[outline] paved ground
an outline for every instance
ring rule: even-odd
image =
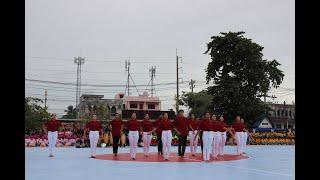
[[[216,161],[208,163],[202,162],[193,163],[191,162],[152,162],[130,161],[120,161],[93,159],[89,158],[90,153],[90,148],[80,149],[72,147],[68,148],[56,148],[55,158],[48,158],[48,152],[47,148],[25,148],[26,157],[25,161],[26,173],[26,180],[88,180],[105,179],[120,180],[124,179],[155,180],[169,180],[173,179],[180,180],[193,180],[198,179],[205,180],[220,179],[218,180],[226,179],[247,180],[251,179],[268,180],[295,180],[295,146],[248,146],[247,151],[249,159],[230,161]],[[98,148],[97,154],[111,154],[113,149],[109,148]],[[226,153],[231,154],[235,154],[236,146],[226,146]],[[129,148],[119,148],[119,153],[129,153]],[[171,152],[177,152],[177,147],[173,147]],[[152,152],[156,152],[156,147],[152,147]],[[138,152],[142,152],[142,148],[139,148]],[[189,148],[185,151],[189,152]]]

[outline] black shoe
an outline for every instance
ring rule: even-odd
[[[95,158],[95,156],[91,156],[90,158]]]

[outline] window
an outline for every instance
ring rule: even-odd
[[[288,112],[289,111],[285,110],[285,116],[288,117]]]
[[[281,115],[283,118],[284,114],[284,110],[281,111]]]
[[[136,104],[130,104],[130,108],[135,109],[139,108],[138,107],[138,105]]]
[[[122,99],[124,95],[122,94],[120,94],[120,99]]]
[[[155,109],[155,104],[148,104],[148,109]]]
[[[277,110],[277,116],[280,116],[280,110]]]
[[[139,109],[143,109],[143,104],[140,104]]]
[[[289,114],[289,116],[292,117],[292,113],[290,109]]]
[[[267,123],[262,123],[262,125],[270,125]]]
[[[281,124],[276,124],[276,128],[282,129],[281,128]]]

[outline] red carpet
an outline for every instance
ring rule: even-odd
[[[179,157],[176,153],[171,153],[169,159],[169,161],[164,161],[162,156],[157,153],[150,153],[148,157],[145,157],[143,153],[137,153],[136,158],[136,160],[131,160],[130,154],[128,153],[120,153],[122,154],[118,154],[118,156],[113,156],[113,154],[108,154],[96,155],[96,159],[105,160],[123,161],[127,161],[150,162],[202,162],[203,160],[201,153],[197,153],[196,156],[192,156],[191,154],[187,153],[185,154],[184,158]],[[220,160],[211,160],[211,162],[226,161],[231,161],[236,160],[247,159],[250,157],[246,156],[234,155],[230,154],[226,154],[222,157],[220,157]]]

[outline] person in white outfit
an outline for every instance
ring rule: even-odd
[[[219,118],[219,122],[221,123],[222,128],[220,132],[221,134],[221,139],[219,145],[219,151],[218,156],[223,156],[224,154],[224,150],[227,137],[227,131],[229,131],[229,130],[226,123],[224,122],[224,118],[222,114]]]
[[[247,142],[248,138],[248,132],[247,127],[243,118],[241,118],[240,122],[244,125],[244,129],[242,133],[243,133],[243,140],[242,144],[243,154],[246,154],[245,150],[246,151]]]
[[[168,118],[168,113],[164,113],[163,115],[163,119],[159,122],[159,126],[158,126],[151,131],[151,133],[152,133],[158,129],[158,128],[162,130],[161,134],[162,146],[162,154],[165,161],[169,161],[170,152],[172,140],[172,131],[174,127],[173,122],[171,122]]]
[[[54,148],[56,145],[58,137],[58,132],[61,127],[61,122],[56,119],[56,115],[54,114],[52,114],[51,119],[47,122],[45,124],[46,129],[44,130],[47,134],[48,133],[49,151],[49,157],[54,157],[53,152]]]
[[[86,131],[89,130],[89,138],[90,142],[91,158],[95,158],[96,154],[96,149],[99,138],[99,131],[100,133],[100,138],[104,137],[103,136],[103,128],[101,124],[97,119],[97,116],[95,115],[93,115],[92,120],[87,123],[84,132],[84,139],[86,135]]]
[[[210,119],[210,115],[208,112],[205,114],[205,118],[200,122],[199,129],[202,133],[203,151],[203,160],[206,162],[210,161],[210,155],[212,150],[213,134],[213,124],[211,120]]]
[[[150,120],[149,118],[149,114],[146,113],[144,117],[144,119],[141,123],[141,130],[143,142],[143,148],[144,154],[147,158],[148,156],[150,147],[152,136],[151,132],[152,132],[153,128],[154,130],[153,124]]]
[[[136,155],[138,147],[139,133],[140,127],[141,125],[139,121],[137,121],[136,117],[136,113],[132,113],[131,118],[131,119],[127,121],[126,126],[127,126],[129,130],[128,139],[129,137],[130,151],[130,155],[132,160],[134,160],[136,159]]]
[[[216,116],[214,115],[213,115],[211,120],[212,120],[213,133],[213,137],[212,150],[211,155],[212,155],[214,160],[217,160],[218,159],[219,149],[220,149],[221,137],[222,126],[220,122],[216,120]]]
[[[197,150],[198,142],[199,136],[198,138],[199,121],[198,122],[195,118],[195,115],[193,114],[191,114],[189,121],[188,119],[189,136],[190,149],[192,156],[195,156]]]
[[[243,125],[240,121],[240,116],[236,116],[236,120],[234,124],[232,126],[232,130],[236,132],[235,133],[234,135],[236,140],[237,146],[237,155],[243,155],[243,139],[244,141],[243,131],[245,130],[244,123]]]

